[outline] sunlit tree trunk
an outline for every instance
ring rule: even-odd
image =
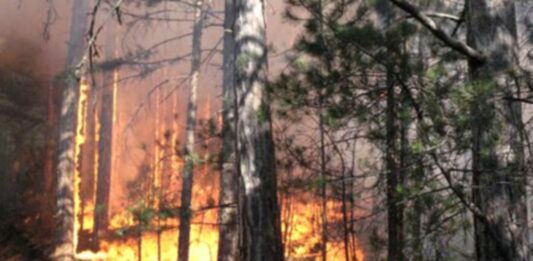
[[[219,211],[219,234],[218,257],[218,261],[234,261],[238,260],[238,245],[237,210],[236,206],[238,195],[238,170],[236,164],[236,119],[235,115],[236,105],[235,92],[234,71],[235,65],[234,61],[235,49],[235,42],[232,28],[235,20],[234,0],[225,0],[223,67],[223,119],[221,163],[220,192],[219,200],[221,207]]]
[[[104,69],[102,77],[101,97],[100,122],[99,134],[98,149],[98,159],[96,183],[96,191],[93,233],[93,242],[98,249],[99,241],[99,234],[107,229],[108,224],[109,212],[111,181],[112,148],[114,101],[115,76],[113,70],[108,69]],[[114,59],[115,45],[115,39],[112,28],[108,26],[106,36],[105,57],[108,61]]]
[[[239,230],[240,261],[283,260],[283,251],[281,241],[281,234],[279,210],[278,206],[275,161],[269,103],[266,91],[267,69],[266,27],[264,13],[264,7],[265,3],[261,0],[236,0],[236,18],[234,30],[236,43],[235,64],[235,76],[238,104],[238,122],[237,135],[239,143],[239,164],[242,186],[239,190],[239,211],[240,221]]]
[[[201,62],[201,45],[204,15],[204,0],[197,0],[195,4],[195,17],[193,30],[192,57],[190,79],[190,92],[188,105],[186,129],[186,149],[181,198],[180,217],[178,248],[178,261],[187,261],[189,257],[190,225],[192,213],[191,208],[193,181],[194,162],[198,160],[194,150],[195,138],[196,115],[197,107],[197,93]]]
[[[80,72],[79,68],[75,68],[80,61],[83,54],[84,38],[84,31],[86,19],[86,13],[88,1],[82,0],[73,1],[68,50],[66,64],[65,84],[63,88],[62,95],[61,110],[59,118],[59,128],[58,155],[56,171],[56,191],[57,203],[55,216],[57,221],[56,226],[56,247],[52,258],[55,260],[74,260],[75,249],[74,226],[74,197],[73,193],[74,187],[75,157],[75,139],[79,81],[80,79]]]
[[[526,71],[526,84],[533,84],[533,2],[528,0],[515,0],[515,6],[517,21],[517,29],[519,49],[519,63],[522,69]]]
[[[521,119],[521,104],[508,99],[517,95],[515,81],[509,77],[516,68],[515,52],[516,38],[516,18],[512,0],[491,1],[487,0],[469,0],[467,4],[467,16],[468,44],[485,54],[487,58],[485,62],[470,61],[471,84],[476,96],[472,104],[471,121],[472,125],[473,183],[472,195],[474,203],[483,213],[474,216],[476,260],[527,260],[527,241],[525,191],[524,157],[521,136],[519,130]]]

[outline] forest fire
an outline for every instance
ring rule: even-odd
[[[533,0],[408,1],[404,0],[347,1],[339,0],[214,0],[70,0],[26,1],[0,0],[0,260],[218,261],[511,260],[531,260],[533,250],[533,200],[532,193],[533,153],[530,142],[533,135]]]
[[[84,145],[86,138],[86,128],[87,106],[90,87],[84,76],[80,81],[78,104],[77,119],[75,141],[75,164],[73,192],[74,194],[74,214],[75,218],[74,227],[74,247],[76,248],[78,244],[78,230],[82,227],[80,223],[84,221],[84,213],[81,212],[82,207],[80,198],[81,178],[81,158],[82,146]]]
[[[179,221],[177,214],[178,208],[176,202],[171,202],[175,197],[175,192],[180,190],[181,182],[176,182],[183,167],[183,161],[179,153],[168,155],[169,152],[178,151],[180,135],[175,118],[170,124],[163,117],[164,111],[175,112],[176,105],[174,101],[165,108],[165,104],[156,103],[155,128],[154,136],[156,140],[153,150],[153,160],[145,174],[150,177],[140,177],[147,194],[136,199],[119,203],[111,203],[112,206],[122,206],[117,209],[111,209],[108,226],[102,231],[93,231],[95,211],[99,211],[94,203],[96,195],[83,199],[79,194],[83,186],[93,186],[92,192],[96,193],[98,161],[98,149],[86,150],[94,153],[94,170],[92,183],[82,180],[80,171],[76,171],[76,227],[80,241],[94,233],[99,233],[99,250],[94,251],[85,247],[78,250],[76,257],[80,260],[176,260],[178,254],[177,245]],[[216,260],[219,236],[218,225],[218,171],[213,168],[208,161],[208,155],[214,155],[219,148],[216,141],[207,136],[201,143],[205,162],[199,163],[195,171],[195,181],[193,185],[193,198],[192,207],[193,217],[191,225],[190,261],[207,261]],[[286,256],[291,260],[319,258],[318,247],[321,243],[320,232],[320,202],[307,200],[293,196],[285,201],[287,205],[282,205],[283,213],[290,213],[282,216],[282,227],[286,248]],[[77,159],[81,159],[80,155],[81,147],[90,145],[85,143],[87,136],[87,125],[95,123],[93,146],[98,145],[100,124],[98,113],[93,113],[92,120],[87,112],[91,89],[84,76],[80,85],[80,97],[78,107],[78,126],[76,139]],[[343,241],[337,239],[327,243],[327,260],[344,260]],[[117,124],[117,104],[119,84],[119,75],[116,70],[113,74],[113,122]],[[202,113],[201,117],[206,123],[212,120],[210,95],[200,109]],[[340,218],[338,204],[331,202],[328,206],[328,219],[332,221]],[[361,248],[356,248],[352,259],[360,261],[365,260]],[[112,169],[116,171],[121,169],[119,161],[112,159]],[[123,185],[117,180],[112,182],[111,191]],[[155,100],[161,100],[162,95],[160,91],[155,91]],[[220,129],[221,117],[216,118],[217,129]],[[115,128],[113,136],[118,137],[119,129]],[[116,154],[118,147],[113,146],[112,155]],[[112,177],[119,177],[121,173],[111,173]],[[173,128],[173,133],[169,133],[168,127]],[[77,162],[78,170],[81,164]],[[206,125],[198,128],[205,129]],[[288,207],[291,211],[285,212]]]
[[[252,180],[245,177],[247,168],[237,165],[241,158],[232,161],[236,178],[230,186],[222,184],[223,168],[226,158],[222,151],[226,133],[222,129],[229,121],[224,112],[231,111],[238,116],[238,111],[222,107],[225,93],[215,81],[222,77],[223,57],[217,53],[220,41],[206,32],[204,46],[196,40],[192,43],[198,63],[191,62],[192,72],[187,75],[189,57],[166,59],[176,50],[186,50],[189,45],[164,39],[166,32],[153,38],[176,45],[168,50],[141,50],[150,44],[149,38],[138,40],[119,37],[128,29],[118,29],[108,23],[105,28],[96,30],[103,33],[95,46],[87,48],[87,35],[69,38],[68,50],[77,44],[82,51],[93,48],[90,67],[85,68],[76,91],[75,117],[70,117],[74,130],[73,173],[63,170],[64,177],[73,179],[71,191],[46,194],[50,201],[57,202],[59,197],[72,196],[73,207],[66,234],[71,233],[73,253],[76,260],[120,260],[143,261],[180,260],[180,226],[186,223],[190,230],[187,246],[189,261],[210,261],[219,259],[223,227],[232,225],[221,221],[222,208],[232,208],[239,215],[255,211],[254,206],[266,206],[265,202],[254,202],[251,209],[243,209],[239,198],[224,205],[219,198],[225,189],[236,193],[245,188],[239,179]],[[318,195],[314,185],[307,186],[304,193],[298,194],[287,191],[302,189],[299,185],[286,189],[270,189],[276,206],[256,212],[270,216],[261,220],[267,228],[275,215],[280,214],[281,227],[272,228],[280,231],[282,248],[274,250],[288,261],[327,260],[363,261],[367,258],[352,220],[344,220],[340,202],[346,203],[333,181],[324,195]],[[250,101],[257,111],[251,113],[261,126],[269,117],[260,101]],[[87,21],[73,15],[73,32],[86,32],[95,30],[76,26]],[[48,113],[61,109],[62,97],[49,95],[58,101],[49,103]],[[269,158],[271,161],[262,166],[277,166],[276,155],[260,155],[252,162]],[[192,129],[194,141],[191,149],[187,146],[190,128],[187,123],[191,118],[195,125]],[[192,192],[190,206],[183,207],[184,192],[188,187]],[[193,185],[185,186],[186,168],[192,168]],[[280,166],[274,173],[279,177],[274,183],[283,181],[287,170]],[[69,66],[87,58],[74,55],[67,58]],[[232,231],[237,238],[248,223],[244,222]],[[264,146],[273,153],[277,148],[265,141],[263,145],[253,144],[258,148]],[[208,20],[202,9],[198,9],[194,18]],[[63,74],[57,73],[57,86],[63,87]],[[232,143],[232,150],[238,150],[244,139]],[[355,219],[359,210],[352,206],[350,218]],[[245,127],[234,126],[236,134],[243,134]],[[65,115],[57,113],[55,124],[65,119]],[[316,177],[310,177],[308,183],[322,184]],[[213,52],[201,52],[207,45],[213,45]],[[88,3],[81,0],[75,0],[72,7],[74,11],[79,3]],[[53,248],[56,241],[50,240],[46,248]],[[211,25],[203,27],[192,28],[208,31]],[[139,50],[126,50],[137,43]],[[332,169],[330,176],[335,179],[338,173]],[[80,14],[88,14],[87,10],[78,10]],[[125,20],[138,18],[130,14]],[[262,172],[273,174],[266,167]],[[321,209],[326,200],[327,210]],[[249,198],[265,200],[262,196]],[[181,25],[176,30],[186,30]],[[188,95],[196,97],[187,101]],[[253,128],[264,129],[266,125]],[[193,89],[198,92],[191,95]]]

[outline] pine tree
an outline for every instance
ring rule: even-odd
[[[236,17],[234,29],[235,41],[235,84],[238,109],[238,122],[237,129],[240,176],[241,185],[239,199],[240,260],[244,261],[275,260],[283,260],[283,249],[281,241],[281,232],[279,210],[277,196],[277,183],[274,150],[272,138],[272,124],[270,116],[270,101],[266,92],[267,66],[266,24],[264,14],[265,3],[261,0],[237,0],[236,5]]]
[[[234,261],[238,260],[238,243],[237,210],[238,188],[239,174],[236,159],[237,148],[236,143],[236,109],[237,103],[235,95],[235,88],[234,75],[235,65],[234,61],[235,49],[235,45],[233,31],[233,26],[235,17],[234,0],[225,0],[224,13],[224,30],[223,71],[223,90],[222,149],[220,157],[220,189],[219,200],[221,207],[219,211],[219,224],[218,261]]]

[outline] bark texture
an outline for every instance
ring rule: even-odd
[[[521,67],[525,72],[526,79],[526,83],[530,85],[530,87],[533,82],[533,2],[526,0],[515,0],[515,5],[517,21],[517,28],[519,48],[519,63]]]
[[[103,73],[100,119],[99,139],[98,144],[98,160],[96,196],[95,203],[93,235],[93,241],[98,247],[99,233],[106,230],[108,225],[111,182],[112,145],[114,102],[114,72],[111,70],[105,70]],[[110,28],[108,28],[105,50],[106,60],[112,60],[114,56],[115,40]]]
[[[473,171],[473,203],[482,211],[474,216],[476,256],[478,260],[527,260],[527,248],[524,157],[520,131],[521,119],[521,107],[519,103],[504,99],[515,94],[516,86],[510,76],[516,65],[515,53],[516,47],[516,20],[513,0],[492,1],[488,0],[469,0],[466,7],[467,15],[468,44],[483,53],[488,59],[484,62],[470,60],[472,87],[476,95],[471,108]]]
[[[403,204],[401,204],[401,199],[398,192],[399,186],[401,186],[400,177],[398,141],[399,137],[396,113],[396,98],[394,81],[391,69],[387,69],[387,88],[386,123],[386,149],[385,153],[386,181],[387,214],[388,230],[388,260],[396,260],[400,261],[405,259],[403,252],[404,235],[403,222]]]
[[[223,71],[223,112],[221,168],[219,201],[221,206],[219,213],[219,232],[218,261],[234,261],[238,260],[238,241],[237,210],[236,206],[238,197],[238,171],[236,163],[236,132],[235,115],[236,105],[235,92],[234,69],[235,42],[232,28],[235,20],[234,0],[225,0],[224,36]]]
[[[234,30],[236,44],[235,63],[235,76],[238,104],[238,130],[237,128],[240,174],[242,187],[239,192],[239,215],[240,261],[283,260],[283,251],[281,241],[281,234],[279,210],[277,196],[274,148],[272,139],[269,100],[266,93],[267,60],[266,31],[264,12],[265,3],[261,0],[236,0],[236,18]]]
[[[519,46],[518,58],[521,71],[520,76],[520,88],[526,89],[533,87],[533,2],[528,0],[515,0],[515,6],[517,22],[517,35]],[[527,195],[528,237],[533,239],[533,191],[530,185],[531,183],[531,170],[529,170],[527,181],[528,186],[527,191]],[[527,121],[533,114],[533,107],[527,104],[523,109],[523,122]],[[533,137],[529,134],[527,134],[530,142]],[[533,242],[529,242],[529,246],[532,246]],[[527,163],[531,165],[531,160]],[[530,253],[530,256],[532,252],[530,247]]]
[[[80,73],[79,68],[75,68],[77,64],[81,59],[83,55],[84,37],[83,37],[86,19],[86,12],[89,1],[81,0],[74,0],[72,7],[72,14],[68,50],[66,64],[65,84],[62,93],[61,109],[59,119],[59,136],[57,153],[56,182],[56,195],[57,199],[56,206],[56,247],[52,259],[55,260],[74,260],[75,250],[74,222],[75,218],[74,213],[74,183],[75,161],[75,139],[77,110]]]
[[[190,79],[190,87],[191,87],[188,105],[186,129],[186,144],[185,165],[183,175],[180,212],[180,219],[178,245],[178,261],[187,261],[189,257],[190,225],[192,213],[191,208],[193,181],[193,174],[196,155],[194,147],[195,141],[196,112],[197,110],[197,93],[201,61],[201,43],[204,15],[204,0],[197,0],[195,4],[195,17],[193,30],[192,57]]]
[[[386,90],[385,131],[385,160],[386,182],[387,231],[388,240],[387,249],[387,256],[388,260],[403,261],[405,257],[403,252],[404,248],[404,209],[398,190],[401,185],[400,158],[399,159],[400,152],[399,145],[400,135],[397,115],[399,109],[396,105],[399,99],[396,94],[396,84],[394,72],[395,60],[386,65],[386,74],[384,86]],[[393,8],[389,0],[379,0],[376,6],[379,21],[377,21],[379,27],[385,31],[391,30],[394,13]],[[387,50],[392,60],[397,57],[398,51],[393,45],[389,44]]]

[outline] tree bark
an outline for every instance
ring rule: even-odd
[[[522,71],[520,75],[521,76],[519,81],[520,87],[524,89],[531,88],[533,85],[533,10],[533,2],[526,0],[515,1],[515,6],[517,22],[517,35],[519,46],[518,58],[519,60],[519,65]],[[527,173],[527,194],[526,198],[528,223],[528,237],[533,238],[533,191],[530,185],[531,183],[530,178],[531,172]],[[533,108],[530,106],[525,106],[523,111],[524,115],[523,121],[527,121],[527,119],[533,115]],[[531,141],[532,137],[530,134],[525,134],[527,139]],[[527,244],[531,247],[532,241]],[[531,165],[531,159],[527,161]],[[532,156],[530,150],[529,157]]]
[[[525,72],[526,79],[526,83],[532,86],[533,82],[533,2],[526,0],[515,0],[515,6],[517,21],[517,34],[519,46],[519,64]]]
[[[103,72],[100,117],[100,124],[98,145],[98,161],[96,193],[94,213],[93,242],[98,250],[99,246],[99,233],[106,230],[108,225],[111,182],[111,173],[113,133],[114,93],[115,84],[114,73],[112,70],[104,70]],[[111,28],[107,28],[105,52],[106,61],[114,59],[115,43],[114,35]]]
[[[45,157],[45,163],[43,172],[44,180],[43,188],[42,192],[48,195],[52,196],[54,187],[55,159],[56,161],[57,148],[56,144],[57,140],[57,116],[59,113],[57,103],[58,105],[58,97],[54,83],[50,83],[48,90],[47,118],[46,123],[47,129],[46,140],[47,138]]]
[[[519,103],[502,99],[514,93],[516,87],[509,74],[516,69],[515,49],[516,45],[516,20],[513,0],[492,1],[488,0],[471,0],[467,2],[467,40],[469,45],[483,53],[488,59],[484,62],[470,60],[471,84],[478,95],[472,104],[471,120],[472,128],[473,182],[472,197],[474,203],[484,216],[474,215],[475,245],[477,260],[527,260],[527,242],[525,190],[524,156],[520,130],[521,108]]]
[[[394,260],[401,261],[405,259],[403,252],[403,245],[404,241],[403,234],[403,207],[398,191],[401,185],[400,179],[399,162],[398,156],[399,152],[397,143],[399,137],[397,129],[396,107],[395,104],[396,102],[395,87],[391,68],[387,68],[387,93],[386,116],[386,150],[385,154],[386,174],[386,182],[387,186],[386,190],[388,227],[388,260]]]
[[[390,43],[387,47],[387,51],[392,60],[385,66],[386,74],[385,78],[386,96],[385,123],[385,160],[386,182],[387,231],[388,238],[387,251],[388,260],[402,261],[406,259],[403,252],[404,246],[404,237],[403,218],[404,212],[399,195],[398,190],[401,186],[400,177],[400,151],[398,144],[400,139],[397,113],[396,99],[397,99],[395,87],[396,82],[394,72],[395,61],[393,59],[398,53]],[[394,11],[389,0],[382,0],[377,2],[376,9],[379,16],[378,26],[385,31],[390,29],[394,15]]]
[[[323,117],[325,117],[323,107],[323,97],[320,93],[319,102],[320,106],[319,115],[319,123],[320,149],[320,171],[319,175],[320,181],[320,192],[319,192],[321,203],[321,261],[327,261],[328,226],[328,221],[327,198],[327,167],[326,156],[325,133],[325,126]]]
[[[223,119],[221,163],[220,190],[219,200],[221,207],[219,213],[219,234],[218,257],[218,261],[234,261],[238,260],[238,241],[237,210],[236,206],[238,197],[238,172],[236,158],[236,128],[235,119],[236,103],[234,74],[235,64],[234,60],[235,50],[235,42],[232,28],[235,20],[234,0],[225,0],[224,37],[223,70]]]
[[[72,7],[72,15],[70,29],[69,43],[66,64],[65,84],[62,93],[61,112],[59,118],[59,135],[57,156],[56,179],[56,195],[57,199],[56,214],[56,247],[52,259],[55,260],[74,260],[75,250],[75,230],[74,225],[75,221],[74,204],[74,182],[75,160],[75,139],[79,82],[81,74],[79,68],[75,68],[77,64],[81,59],[83,55],[84,31],[85,26],[88,1],[82,0],[74,0]]]
[[[237,133],[239,144],[239,164],[242,186],[239,190],[239,209],[240,257],[240,261],[283,260],[283,250],[281,240],[281,229],[277,195],[277,191],[274,149],[272,137],[269,101],[266,91],[267,65],[266,27],[264,13],[264,0],[237,0],[236,5],[236,20],[234,29],[236,44],[235,63],[235,76],[238,104],[238,126]]]
[[[192,214],[191,209],[193,182],[193,173],[196,156],[194,147],[195,141],[196,112],[197,110],[197,93],[200,69],[201,61],[201,45],[204,15],[204,6],[205,4],[203,0],[197,0],[195,4],[195,18],[193,30],[192,57],[190,79],[190,87],[191,87],[188,105],[186,129],[186,145],[185,164],[183,176],[181,199],[179,232],[178,247],[178,261],[187,261],[189,257],[190,223]]]

